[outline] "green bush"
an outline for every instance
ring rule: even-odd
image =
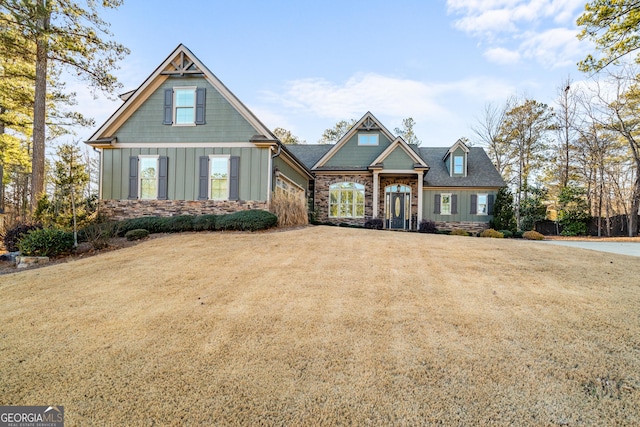
[[[177,216],[169,217],[163,219],[164,232],[170,233],[179,232],[186,232],[194,230],[193,221],[194,223],[194,217],[190,215],[181,215]]]
[[[132,229],[134,230],[130,230],[125,233],[125,238],[129,241],[139,240],[146,237],[150,234],[148,230],[144,229]]]
[[[32,224],[18,223],[8,228],[2,235],[3,240],[3,244],[5,248],[8,252],[14,252],[18,251],[18,243],[21,238],[26,235],[29,231],[33,230],[42,229],[42,225],[38,224]]]
[[[143,229],[147,230],[151,233],[161,233],[166,232],[168,219],[164,217],[150,216],[128,219],[127,219],[120,222],[119,236],[124,236],[129,230]]]
[[[418,231],[421,233],[437,233],[438,230],[434,221],[424,219],[420,221]]]
[[[204,215],[200,215],[196,216],[193,220],[193,231],[216,231],[216,224],[218,216],[213,214],[206,214]]]
[[[46,256],[50,257],[69,252],[73,249],[74,243],[73,233],[64,231],[59,229],[47,228],[49,229],[39,229],[30,231],[19,240],[18,244],[18,248],[23,255],[30,256]]]
[[[513,238],[523,238],[523,236],[524,232],[522,231],[516,231],[514,232],[513,233]]]
[[[268,229],[276,226],[278,220],[277,216],[270,212],[262,210],[249,210],[245,211],[241,211],[218,217],[216,224],[216,228],[220,230],[230,230],[253,231]]]
[[[450,235],[461,236],[469,236],[469,234],[467,231],[460,229],[454,229],[449,232]]]
[[[523,238],[529,240],[544,240],[544,236],[540,233],[532,230],[531,231],[527,231],[523,233]]]
[[[480,233],[479,237],[494,238],[504,238],[504,234],[500,232],[490,228],[485,230]]]
[[[513,232],[509,230],[499,230],[500,233],[502,233],[504,238],[509,238],[513,237]]]

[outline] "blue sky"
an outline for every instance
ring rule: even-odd
[[[324,130],[342,119],[358,119],[369,110],[390,130],[400,126],[403,118],[413,117],[417,124],[415,130],[423,146],[450,146],[460,137],[475,138],[471,129],[482,115],[484,105],[489,102],[501,104],[511,95],[523,95],[553,105],[563,80],[570,76],[575,82],[584,79],[575,64],[591,50],[591,44],[577,41],[575,21],[584,8],[585,0],[513,0],[327,1],[281,0],[259,1],[151,1],[125,0],[124,6],[104,14],[116,39],[132,50],[115,74],[124,85],[123,92],[136,88],[178,44],[183,43],[244,103],[270,128],[285,127],[308,143],[316,143]],[[93,98],[79,84],[69,83],[78,92],[79,110],[95,119],[99,127],[121,102]],[[95,129],[80,131],[78,136],[85,141]]]

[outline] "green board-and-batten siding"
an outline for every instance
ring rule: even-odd
[[[200,156],[219,155],[240,156],[239,200],[267,201],[268,180],[270,171],[268,167],[270,152],[268,148],[237,148],[233,147],[179,148],[171,148],[137,148],[107,149],[102,151],[103,172],[102,177],[102,199],[109,200],[122,200],[128,198],[128,187],[129,157],[141,155],[156,155],[168,157],[168,200],[198,200],[198,186],[199,160]]]
[[[332,167],[355,167],[368,166],[390,145],[391,141],[381,132],[363,132],[362,133],[370,134],[377,133],[379,142],[377,146],[358,145],[358,133],[354,134],[325,164],[325,166]]]
[[[170,77],[152,94],[145,101],[127,120],[123,125],[114,132],[119,143],[157,143],[214,142],[247,142],[259,132],[210,84],[202,77]],[[205,124],[194,126],[175,126],[163,124],[165,90],[181,86],[188,86],[206,89],[205,114]]]
[[[447,189],[424,189],[423,194],[423,219],[448,222],[488,222],[494,217],[491,215],[483,215],[471,214],[471,196],[479,194],[496,195],[498,190],[496,189],[485,189],[481,188],[475,189],[465,189],[449,188]],[[457,195],[457,214],[445,215],[434,213],[435,209],[435,194],[444,194]]]

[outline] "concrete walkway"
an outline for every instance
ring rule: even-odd
[[[546,240],[541,243],[573,247],[578,248],[604,252],[640,257],[640,243],[630,242],[601,242],[579,241],[551,240]]]

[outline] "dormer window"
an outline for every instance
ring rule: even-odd
[[[366,134],[362,133],[358,135],[358,145],[361,146],[377,146],[378,144],[378,135],[377,133],[373,134]]]
[[[199,87],[187,87],[183,86],[164,90],[164,112],[163,125],[184,126],[205,125],[205,119],[206,89]]]
[[[460,155],[457,155],[453,157],[453,163],[454,165],[453,170],[453,174],[458,175],[460,175],[464,174],[464,156]]]
[[[174,125],[191,125],[195,124],[195,87],[191,87],[189,88],[178,88],[174,89],[174,94],[175,100],[174,105],[175,111],[174,115],[175,119]]]

